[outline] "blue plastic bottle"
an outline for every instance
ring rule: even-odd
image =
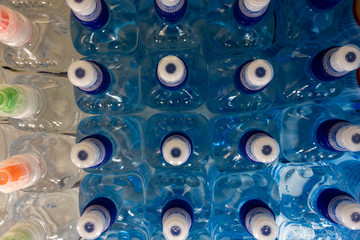
[[[352,71],[357,69],[360,65],[360,48],[350,44],[340,47],[333,46],[325,49],[314,46],[302,46],[295,49],[289,47],[281,50],[277,55],[275,61],[275,71],[278,77],[277,88],[277,96],[281,101],[294,103],[295,102],[303,102],[307,100],[319,99],[333,97],[338,95],[343,91],[344,85],[342,78]],[[319,51],[320,48],[324,50]]]
[[[144,59],[142,71],[142,81],[141,85],[145,103],[149,107],[161,110],[172,110],[174,111],[195,109],[204,103],[206,97],[207,85],[207,65],[201,56],[184,53],[179,53],[175,55],[171,55],[158,53]]]
[[[339,7],[341,0],[310,0],[306,1],[288,0],[284,0],[281,4],[280,10],[277,15],[277,21],[278,25],[277,30],[277,41],[284,45],[292,44],[296,45],[305,43],[309,44],[329,42],[341,26],[338,21],[339,16],[337,14],[336,9]]]
[[[193,171],[186,171],[164,170],[155,173],[151,178],[149,182],[146,201],[147,203],[146,207],[145,222],[149,228],[152,236],[160,236],[162,237],[152,239],[185,240],[189,236],[194,236],[193,234],[200,231],[207,225],[210,214],[210,197],[206,182],[201,172]]]
[[[71,0],[67,0],[67,3],[72,10],[73,13],[71,17],[71,33],[74,45],[77,51],[81,54],[87,56],[101,53],[106,54],[110,53],[131,54],[141,50],[139,46],[139,31],[137,25],[136,12],[136,8],[133,2],[129,0],[118,0],[114,1],[104,0],[89,0],[83,1]]]
[[[78,125],[76,138],[78,143],[71,149],[71,158],[74,164],[88,172],[105,173],[119,173],[133,170],[140,166],[144,157],[144,146],[145,142],[144,131],[144,125],[140,119],[127,116],[118,117],[114,116],[93,116],[85,119]]]
[[[194,1],[190,0],[177,0],[173,1],[169,0],[141,0],[139,4],[139,23],[141,42],[149,51],[157,51],[161,50],[166,51],[190,51],[195,52],[199,47],[203,38],[203,34],[205,23],[205,6],[203,0],[198,0]]]
[[[277,185],[270,175],[259,172],[227,173],[222,173],[215,171],[211,173],[210,187],[212,186],[211,194],[212,206],[211,223],[210,223],[213,239],[259,239],[276,240],[278,233],[278,227],[274,219],[279,215],[279,195]]]
[[[282,153],[287,160],[291,162],[308,162],[330,160],[338,158],[342,156],[344,152],[355,152],[360,151],[360,126],[349,122],[350,116],[347,116],[337,105],[323,104],[311,104],[286,109],[282,112],[279,121],[281,125],[280,136],[280,144],[282,148]]]
[[[148,170],[146,166],[142,166],[135,171],[119,174],[96,174],[92,173],[86,176],[82,181],[80,187],[79,200],[79,204],[81,216],[77,224],[77,230],[80,236],[86,239],[96,239],[103,233],[108,230],[111,232],[119,232],[123,230],[133,229],[140,225],[143,221],[145,206],[145,195],[148,182]]]
[[[297,220],[306,219],[308,226],[314,221],[321,223],[325,226],[330,223],[340,229],[351,229],[356,230],[360,229],[360,204],[349,194],[343,191],[339,185],[339,181],[341,181],[341,175],[337,174],[329,164],[321,163],[309,163],[301,165],[287,164],[274,169],[275,176],[279,186],[279,190],[281,197],[281,211],[287,218]]]
[[[185,113],[181,114],[172,114],[160,113],[154,115],[147,121],[145,134],[146,138],[146,158],[148,163],[153,167],[157,169],[165,168],[172,169],[176,168],[187,169],[200,169],[207,163],[209,156],[209,145],[208,122],[204,117],[198,114],[189,114]]]
[[[263,169],[270,166],[275,163],[279,156],[280,152],[280,148],[277,140],[278,138],[278,131],[271,116],[263,113],[255,113],[251,114],[215,118],[210,122],[211,135],[211,143],[210,148],[211,156],[215,161],[218,168],[222,171],[247,171]]]
[[[112,114],[132,112],[141,109],[140,84],[140,68],[134,59],[130,57],[103,56],[95,58],[93,57],[74,62],[70,66],[68,70],[68,75],[69,79],[74,86],[75,100],[80,109],[84,112],[91,114],[104,114],[108,113]]]
[[[204,50],[204,54],[206,54],[208,50],[212,52],[213,58],[219,55],[241,53],[256,50],[263,50],[270,46],[274,40],[275,24],[275,19],[270,0],[255,1],[251,0],[211,0],[207,8],[206,21],[205,41],[208,46]]]
[[[240,55],[221,59],[212,62],[209,66],[209,72],[208,76],[209,80],[209,86],[207,100],[207,105],[210,110],[215,113],[224,113],[235,112],[239,113],[263,110],[269,107],[275,100],[275,86],[273,78],[274,72],[272,64],[263,57],[256,57],[253,55]]]

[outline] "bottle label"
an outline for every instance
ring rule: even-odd
[[[248,213],[245,218],[245,224],[247,229],[249,233],[253,234],[253,232],[251,226],[251,220],[258,214],[264,214],[270,218],[273,219],[275,219],[274,214],[273,216],[272,212],[265,208],[261,207],[257,207],[252,209],[248,212]]]
[[[249,18],[257,18],[261,16],[267,11],[268,7],[265,7],[263,8],[259,11],[253,11],[247,8],[245,5],[244,1],[247,1],[245,0],[238,0],[239,2],[239,8],[242,14]]]
[[[110,226],[111,220],[111,216],[109,212],[104,206],[98,205],[92,205],[85,209],[85,210],[82,215],[94,213],[96,214],[99,213],[103,215],[105,220],[104,225],[104,230],[105,230]]]
[[[85,15],[76,14],[74,11],[74,15],[80,20],[84,22],[92,22],[98,19],[102,11],[103,6],[102,5],[101,0],[95,0],[96,2],[96,6],[94,12],[89,15]]]
[[[337,218],[335,213],[337,205],[340,203],[344,201],[347,201],[354,202],[354,199],[352,197],[345,195],[339,195],[335,197],[329,202],[328,208],[328,212],[329,216],[332,220],[340,225],[342,225],[342,224]]]
[[[102,71],[98,65],[94,63],[91,63],[91,65],[95,68],[96,72],[96,81],[92,86],[86,87],[80,87],[78,88],[84,91],[91,92],[97,90],[102,84],[104,80],[104,76]]]

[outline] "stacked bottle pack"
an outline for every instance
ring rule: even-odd
[[[0,159],[0,240],[84,239],[111,240],[117,239],[218,240],[252,239],[263,240],[360,239],[360,117],[359,113],[360,47],[360,0],[75,0],[3,0],[0,4],[0,112]]]

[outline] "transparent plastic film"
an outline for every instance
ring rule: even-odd
[[[31,22],[24,16],[19,13],[8,8],[4,6],[0,5],[0,42],[13,47],[19,47],[23,46],[27,44],[31,41],[33,33],[33,27]]]
[[[36,183],[42,177],[45,169],[42,165],[38,155],[28,153],[30,154],[21,154],[13,156],[5,160],[0,162],[0,191],[2,192],[9,193],[21,189],[28,187]]]
[[[23,118],[28,117],[32,115],[37,111],[38,107],[38,94],[34,90],[29,87],[24,86],[14,85],[0,84],[0,116],[7,117],[19,118]]]

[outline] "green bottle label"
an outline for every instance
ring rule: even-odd
[[[23,99],[23,94],[19,89],[12,87],[6,87],[2,89],[0,89],[0,111],[10,114],[14,112],[17,108],[18,105],[21,104],[21,103]]]

